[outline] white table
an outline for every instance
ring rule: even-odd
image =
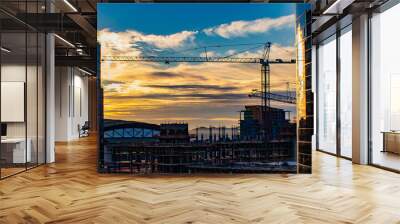
[[[3,147],[12,147],[13,155],[12,162],[16,164],[21,163],[31,162],[31,156],[32,158],[31,149],[31,139],[28,138],[27,141],[24,141],[27,139],[23,138],[7,138],[5,139],[1,139],[2,148]],[[24,146],[27,144],[25,143],[28,142],[27,147]],[[25,147],[26,149],[26,151],[25,152]]]

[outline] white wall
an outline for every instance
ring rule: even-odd
[[[17,64],[5,64],[1,66],[1,81],[12,81],[25,82],[26,69],[25,64],[21,65]],[[7,123],[7,137],[25,137],[25,122],[10,122],[12,123]],[[7,108],[1,108],[1,110],[7,110]]]
[[[44,79],[43,81],[44,75],[40,66],[32,65],[25,66],[25,63],[21,64],[22,63],[5,63],[1,65],[1,82],[22,82],[26,84],[26,108],[24,101],[22,107],[19,112],[25,114],[26,111],[26,120],[19,122],[5,122],[7,125],[7,138],[25,138],[26,135],[29,140],[29,142],[32,153],[32,162],[44,163],[45,143],[44,137],[45,133],[44,128],[45,124],[44,115]],[[10,107],[1,107],[2,112],[13,113]],[[25,94],[24,90],[20,90],[20,94]],[[39,158],[39,162],[35,160]],[[3,95],[2,98],[7,97]]]
[[[36,66],[29,66],[25,67],[25,64],[21,65],[17,64],[3,64],[1,70],[2,75],[1,80],[3,82],[22,82],[27,83],[25,79],[26,77],[26,72],[28,72],[27,103],[27,107],[31,108],[27,108],[28,130],[28,138],[31,130],[35,130],[35,136],[36,134],[36,122],[37,118],[36,109],[37,106],[36,91],[37,80],[32,77],[32,73],[36,75]],[[8,122],[8,137],[25,137],[25,122]],[[3,110],[7,110],[9,108],[0,108]],[[44,105],[39,105],[40,107]]]
[[[70,141],[79,138],[78,125],[83,125],[88,119],[88,78],[81,72],[78,69],[70,67],[56,67],[56,80],[55,87],[56,85],[55,98],[55,141]]]
[[[55,141],[67,141],[68,139],[69,128],[68,123],[69,112],[68,111],[69,106],[68,101],[70,100],[68,95],[69,91],[70,80],[69,73],[69,68],[65,67],[56,67],[55,72],[55,114],[54,112],[55,118]]]

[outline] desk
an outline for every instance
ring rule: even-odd
[[[6,162],[11,163],[17,164],[22,163],[31,162],[31,139],[28,138],[27,141],[28,143],[26,148],[25,145],[26,145],[25,138],[7,138],[5,139],[1,139],[2,151],[2,157],[5,158]],[[5,154],[5,157],[3,157],[3,154]]]
[[[383,134],[383,152],[391,152],[393,153],[400,154],[400,132],[396,131],[390,131],[388,132],[382,132]]]

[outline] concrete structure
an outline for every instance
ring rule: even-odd
[[[261,130],[264,124],[264,117],[271,120],[270,127],[267,126],[267,130],[271,130],[271,139],[280,139],[279,137],[282,128],[289,126],[289,120],[286,119],[286,114],[285,110],[277,108],[270,107],[269,109],[266,109],[266,113],[263,117],[262,107],[258,105],[251,105],[245,106],[245,110],[242,111],[243,115],[243,119],[240,120],[240,133],[241,139],[246,140],[261,140]],[[295,133],[292,134],[295,136]]]
[[[183,144],[188,143],[190,142],[190,138],[188,128],[188,124],[186,123],[168,123],[164,124],[160,124],[160,136],[159,138],[161,143],[166,143]]]

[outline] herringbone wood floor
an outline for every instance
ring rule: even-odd
[[[80,141],[57,145],[57,163],[43,166],[19,175],[0,181],[0,223],[174,223],[325,223],[400,223],[400,175],[368,166],[353,165],[348,161],[317,152],[313,156],[313,175],[214,175],[190,177],[169,176],[135,177],[124,175],[103,175],[96,173],[96,147],[94,137]]]

